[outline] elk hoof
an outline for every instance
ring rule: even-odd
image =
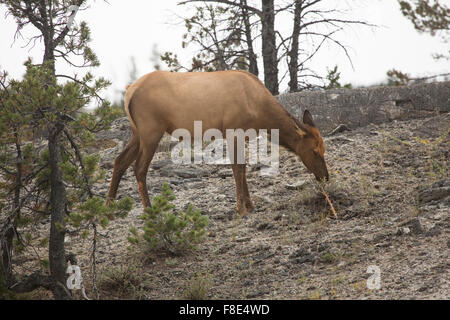
[[[249,211],[244,205],[243,207],[239,208],[237,208],[236,213],[237,217],[242,218],[243,218],[247,217],[250,212]]]
[[[252,213],[255,212],[255,206],[250,202],[251,203],[246,203],[246,208],[248,213]]]

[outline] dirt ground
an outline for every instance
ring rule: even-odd
[[[184,208],[191,203],[209,217],[208,234],[196,251],[176,256],[167,253],[146,251],[139,247],[131,247],[127,239],[130,225],[142,230],[142,209],[133,172],[130,167],[120,184],[118,196],[131,195],[135,201],[135,207],[127,218],[115,220],[105,229],[101,229],[97,257],[98,285],[101,299],[175,299],[188,298],[195,294],[207,299],[450,299],[449,249],[450,195],[449,159],[450,145],[450,113],[423,119],[394,122],[360,128],[325,138],[326,154],[331,180],[326,188],[338,216],[336,220],[330,213],[330,207],[318,190],[313,178],[295,155],[281,148],[279,175],[272,177],[260,176],[260,166],[248,166],[248,185],[257,211],[244,218],[235,216],[235,188],[230,167],[222,165],[199,165],[177,166],[168,161],[169,153],[162,148],[154,157],[148,176],[150,196],[159,194],[162,182],[168,182],[174,191],[176,208]],[[92,296],[89,238],[67,237],[66,249],[76,254],[84,277],[87,295]],[[97,185],[96,193],[106,194],[111,175],[111,162],[121,149],[120,145],[101,151],[110,158],[102,164],[108,169],[106,181]],[[369,265],[379,271],[379,289],[369,289],[366,282],[375,275],[368,272]]]

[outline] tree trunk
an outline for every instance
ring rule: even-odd
[[[262,25],[262,50],[264,69],[264,77],[265,85],[273,95],[279,95],[278,72],[278,67],[276,43],[276,36],[274,26],[275,17],[274,6],[274,0],[262,0],[262,15],[261,19]]]
[[[50,132],[48,141],[50,173],[50,183],[51,191],[50,195],[51,211],[51,222],[49,244],[49,256],[51,279],[53,284],[55,299],[70,299],[70,293],[66,288],[66,265],[64,241],[65,233],[66,193],[59,164],[61,160],[61,149],[59,139],[63,124],[56,123],[54,127],[49,130]]]
[[[12,213],[8,218],[2,230],[0,230],[0,251],[1,255],[0,268],[0,272],[3,276],[4,285],[9,286],[12,280],[12,268],[11,264],[13,244],[13,240],[17,223],[17,219],[20,215],[20,200],[22,185],[22,163],[23,159],[21,147],[18,137],[18,128],[14,127],[14,134],[16,142],[16,150],[17,154],[16,159],[16,172]]]
[[[248,51],[249,68],[249,72],[258,77],[259,73],[257,61],[257,57],[254,51],[253,44],[253,42],[251,30],[250,19],[248,11],[244,6],[241,7],[242,13],[242,17],[245,29],[245,34]],[[245,0],[241,0],[241,5],[247,5],[247,1]]]
[[[0,283],[0,287],[4,286],[8,287],[11,282],[12,274],[11,262],[12,252],[12,247],[14,232],[13,226],[8,221],[6,227],[5,231],[2,230],[4,233],[1,240],[0,247],[1,256],[0,267],[0,281],[3,281],[5,283]]]
[[[44,36],[45,49],[43,61],[43,64],[46,64],[47,68],[49,68],[52,72],[52,73],[54,76],[56,72],[55,67],[55,58],[54,53],[53,42],[50,40],[45,39],[45,37]]]
[[[49,156],[50,178],[50,190],[51,221],[49,243],[49,253],[50,275],[54,296],[56,300],[71,299],[71,294],[66,285],[66,273],[67,265],[65,257],[65,248],[64,244],[65,232],[65,220],[67,201],[65,187],[59,165],[61,161],[61,150],[60,139],[61,133],[64,129],[64,123],[58,118],[56,121],[48,125],[48,140]],[[44,51],[43,63],[51,72],[55,77],[55,58],[54,51],[57,44],[54,39],[54,30],[49,23],[45,23],[43,32],[45,52]],[[44,1],[40,12],[46,12],[47,9]],[[52,110],[54,106],[49,106]]]
[[[299,40],[299,36],[301,29],[301,22],[302,0],[296,0],[295,4],[294,13],[294,23],[292,35],[292,42],[290,50],[288,54],[289,58],[288,66],[289,70],[290,80],[289,85],[289,89],[290,93],[298,91],[298,62]]]

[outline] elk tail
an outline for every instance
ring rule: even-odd
[[[136,133],[137,131],[136,123],[132,117],[130,110],[130,109],[132,106],[132,98],[134,93],[136,89],[134,85],[127,85],[126,88],[124,103],[124,108],[129,120],[130,121],[133,132]]]

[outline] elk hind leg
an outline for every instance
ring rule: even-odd
[[[115,199],[120,181],[123,175],[131,164],[136,160],[138,154],[139,148],[139,139],[134,133],[128,143],[119,156],[115,159],[113,173],[108,194],[106,203],[108,204],[111,200]]]
[[[164,132],[156,132],[151,135],[147,136],[150,139],[147,141],[141,141],[140,149],[136,159],[135,168],[135,174],[141,199],[144,209],[151,206],[151,204],[148,192],[146,180],[148,169],[151,161],[157,148],[159,142]]]

